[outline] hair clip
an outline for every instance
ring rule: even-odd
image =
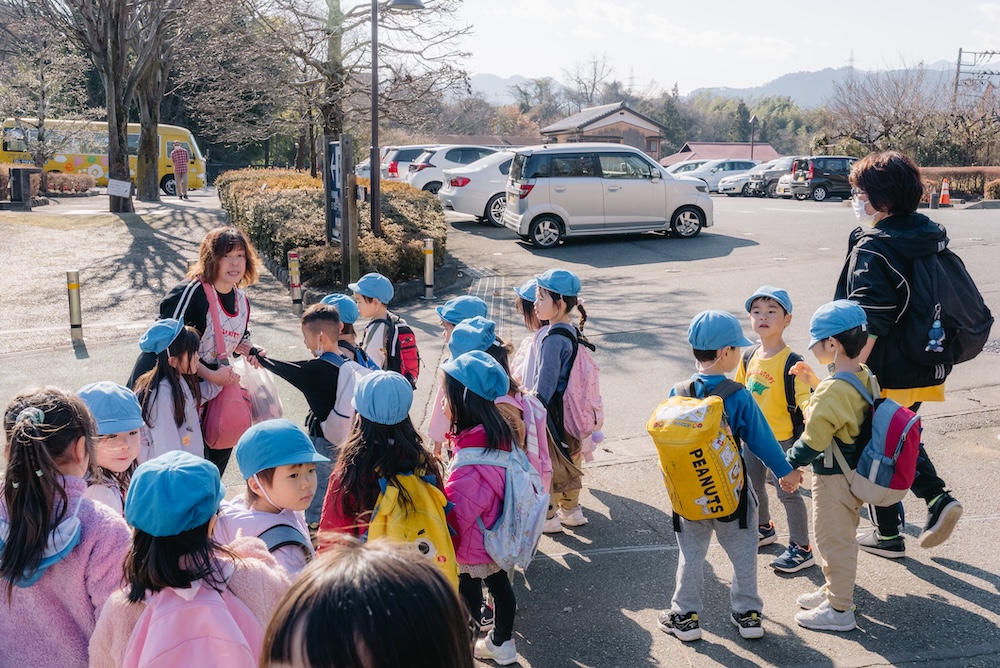
[[[40,478],[43,476],[43,471],[40,469],[39,469],[35,471],[35,475]]]
[[[35,425],[43,424],[45,420],[45,416],[42,410],[33,406],[25,408],[17,415],[15,422],[27,421]]]
[[[577,297],[577,304],[583,306],[581,305],[585,305],[585,300],[582,298]]]
[[[21,483],[14,481],[12,481],[11,484],[12,488],[17,489],[19,488],[19,484]]]

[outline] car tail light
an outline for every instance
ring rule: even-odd
[[[813,162],[809,162],[809,168],[807,176],[807,178],[811,180],[814,176],[814,166]]]
[[[434,167],[429,163],[412,163],[409,167],[409,171],[414,172],[418,172],[424,169]]]
[[[466,186],[470,181],[470,179],[466,177],[454,177],[449,180],[449,185],[454,188]]]
[[[390,161],[388,168],[388,172],[389,176],[398,177],[398,161]]]
[[[533,184],[520,184],[518,192],[519,199],[524,199],[530,193],[533,188]]]

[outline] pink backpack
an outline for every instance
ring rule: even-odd
[[[603,440],[603,425],[604,417],[603,402],[600,389],[600,370],[591,353],[597,348],[583,337],[579,330],[575,330],[576,337],[564,327],[554,327],[549,329],[547,336],[560,335],[574,340],[574,351],[567,386],[563,394],[564,425],[567,432],[582,443],[582,452],[586,461],[592,461],[596,445]]]
[[[505,403],[513,405],[521,410],[526,432],[525,450],[529,462],[538,473],[541,479],[543,490],[548,490],[550,486],[553,468],[547,445],[547,414],[543,405],[534,395],[526,394],[520,394],[516,399],[505,394],[497,399],[495,403]]]
[[[216,668],[257,668],[264,634],[260,624],[243,602],[227,589],[220,593],[202,581],[195,581],[189,590],[164,589],[147,598],[146,607],[136,624],[128,641],[122,668],[174,668],[178,666],[212,666]]]

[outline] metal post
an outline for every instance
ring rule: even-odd
[[[383,236],[380,221],[380,172],[378,124],[379,115],[378,108],[378,25],[378,5],[377,0],[372,0],[371,5],[371,140],[370,163],[370,222],[372,234],[377,237]]]
[[[82,322],[82,313],[80,297],[80,286],[79,271],[67,271],[67,285],[71,334],[71,339],[75,341],[83,341]]]
[[[434,243],[432,238],[424,238],[424,256],[425,260],[424,271],[424,276],[425,292],[424,299],[434,299]]]
[[[289,285],[293,304],[293,308],[296,315],[301,315],[302,311],[302,297],[300,277],[299,254],[297,250],[290,250],[287,254],[288,261],[289,281]]]

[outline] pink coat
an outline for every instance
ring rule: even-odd
[[[461,565],[490,564],[493,560],[485,549],[482,533],[475,519],[482,517],[485,527],[492,527],[501,514],[505,488],[505,469],[500,467],[471,465],[450,470],[445,486],[445,496],[455,507],[449,515],[449,520],[457,534],[455,538],[456,560]],[[456,435],[451,441],[456,452],[465,447],[486,447],[485,429],[480,425]],[[505,451],[511,447],[507,444]]]
[[[236,497],[228,502],[224,501],[221,506],[213,537],[219,543],[225,545],[235,540],[240,529],[243,536],[258,536],[271,527],[281,524],[293,526],[301,532],[306,543],[310,540],[309,531],[302,511],[294,511],[285,509],[278,513],[272,513],[254,510],[248,503],[245,494]],[[292,578],[304,569],[308,562],[304,551],[299,546],[286,546],[276,549],[273,556]]]
[[[122,516],[103,504],[83,498],[77,516],[82,526],[80,542],[65,559],[52,565],[34,585],[24,589],[14,587],[11,605],[7,604],[5,593],[0,603],[0,664],[8,665],[8,661],[35,668],[67,668],[88,666],[88,641],[94,630],[98,614],[108,597],[122,585],[124,559],[130,542],[130,532]],[[72,510],[87,488],[87,483],[79,477],[64,477],[63,481]],[[0,513],[7,519],[8,507],[0,498]]]

